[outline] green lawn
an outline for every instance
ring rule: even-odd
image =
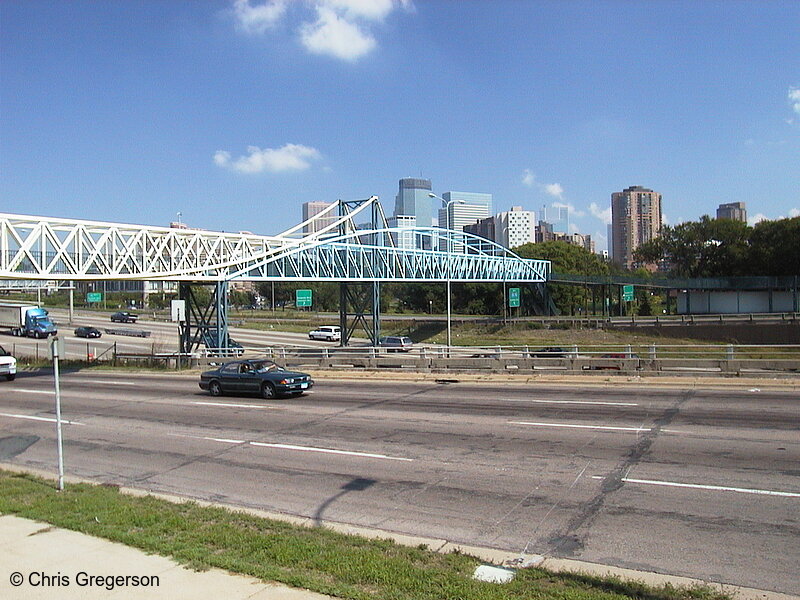
[[[0,470],[0,511],[105,538],[165,556],[196,569],[219,568],[343,598],[400,600],[497,599],[619,599],[666,600],[687,598],[726,599],[730,597],[709,588],[654,588],[633,582],[571,574],[557,574],[538,569],[522,569],[511,583],[500,585],[475,581],[470,577],[480,561],[464,554],[439,554],[422,547],[405,547],[386,540],[373,540],[337,533],[325,528],[302,527],[219,508],[202,507],[192,502],[178,504],[151,497],[139,497],[123,494],[113,487],[69,483],[64,492],[57,492],[52,481]]]

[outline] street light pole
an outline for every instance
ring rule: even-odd
[[[445,205],[446,221],[446,230],[448,231],[446,244],[447,260],[446,270],[447,276],[447,346],[448,358],[450,353],[450,349],[452,345],[451,340],[451,276],[452,272],[451,267],[451,245],[450,218],[449,214],[450,210],[450,205],[454,203],[465,204],[465,200],[453,199],[447,201],[432,193],[428,193],[429,197],[440,200]]]

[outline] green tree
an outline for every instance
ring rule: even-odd
[[[601,276],[609,274],[609,265],[603,258],[581,247],[559,241],[532,244],[526,244],[514,249],[517,254],[524,258],[541,259],[552,261],[552,272],[593,276]],[[552,284],[550,288],[554,303],[562,313],[574,315],[581,309],[588,308],[591,296],[591,292],[585,288],[573,285],[559,284]]]
[[[665,226],[660,236],[642,245],[633,254],[637,261],[648,263],[658,263],[665,260],[670,266],[671,276],[692,278],[705,277],[740,276],[748,274],[749,264],[751,228],[745,223],[728,219],[712,219],[706,215],[696,222],[685,222],[673,227]]]
[[[750,238],[750,247],[749,274],[754,275],[785,276],[800,276],[800,217],[772,221],[763,221],[753,226]]]

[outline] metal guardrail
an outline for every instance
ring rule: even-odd
[[[242,357],[269,358],[292,368],[335,369],[400,369],[424,372],[444,371],[542,373],[688,374],[740,375],[745,374],[800,374],[800,345],[660,345],[627,345],[577,346],[541,348],[537,346],[498,346],[466,347],[418,346],[407,352],[398,352],[388,348],[364,347],[335,347],[279,346],[243,348]],[[200,367],[236,359],[240,354],[225,355],[225,349],[209,349],[194,354],[166,352],[116,352],[116,344],[102,351],[102,344],[91,343],[92,354],[87,343],[87,362],[124,363],[162,365],[167,368]],[[28,355],[37,360],[49,358],[46,347],[40,350],[38,343]],[[19,349],[13,345],[9,350],[20,358]]]

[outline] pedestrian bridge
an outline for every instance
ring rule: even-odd
[[[0,279],[54,281],[163,280],[206,283],[246,281],[422,282],[449,281],[545,283],[551,267],[548,261],[524,259],[492,241],[459,231],[427,227],[389,228],[377,196],[366,200],[334,203],[324,212],[276,236],[161,227],[0,213]]]

